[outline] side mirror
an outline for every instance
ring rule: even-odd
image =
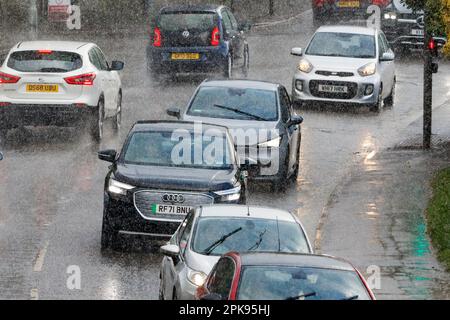
[[[174,117],[178,119],[181,119],[181,110],[178,108],[170,108],[167,110],[167,114],[170,116]]]
[[[223,300],[222,296],[220,294],[214,293],[210,293],[200,298],[200,300],[209,301],[218,301]]]
[[[239,24],[239,31],[242,31],[247,32],[251,30],[251,23],[247,22],[243,22]]]
[[[297,48],[292,48],[291,53],[291,55],[296,56],[301,56],[303,55],[302,48],[295,47]]]
[[[0,151],[0,161],[3,160],[3,155]]]
[[[395,58],[395,54],[391,51],[390,51],[383,53],[383,54],[380,58],[380,62],[384,62],[393,61]]]
[[[120,61],[112,61],[111,68],[110,66],[110,71],[120,71],[124,69],[124,64],[125,66],[124,62]]]
[[[180,252],[180,248],[176,245],[170,244],[163,246],[160,249],[160,251],[163,255],[174,258],[178,256]]]
[[[98,152],[98,157],[100,160],[112,163],[115,162],[117,154],[118,153],[114,150],[106,150]]]
[[[293,115],[295,116],[292,116],[288,123],[289,128],[290,126],[299,125],[303,123],[304,119],[303,117],[298,115]]]

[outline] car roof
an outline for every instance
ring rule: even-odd
[[[199,87],[221,87],[232,88],[251,89],[255,89],[275,91],[279,88],[280,84],[265,81],[249,80],[205,80]]]
[[[296,221],[292,214],[287,211],[264,207],[253,206],[239,205],[212,205],[208,206],[204,206],[200,208],[200,213],[199,213],[201,217],[216,217],[237,218],[252,217],[250,218],[265,219],[276,220],[290,222],[294,223]]]
[[[332,269],[336,270],[355,271],[355,269],[351,263],[342,259],[330,256],[324,255],[289,253],[240,253],[241,262],[243,266],[289,266]]]
[[[152,120],[147,120],[149,121],[143,120],[145,121],[139,121],[135,123],[131,131],[131,132],[142,131],[152,131],[156,130],[169,131],[180,129],[185,129],[189,131],[194,130],[196,123],[188,121],[174,121]],[[217,125],[204,123],[202,121],[201,125],[202,133],[209,129],[216,129],[226,133],[228,132],[228,129],[224,126]]]
[[[328,26],[321,26],[315,33],[324,32],[347,33],[356,34],[371,35],[375,35],[377,31],[376,29],[367,27],[357,26],[345,26],[332,25]]]
[[[93,46],[94,44],[86,42],[68,41],[24,41],[26,42],[21,42],[16,45],[13,49],[15,51],[39,50],[47,49],[48,50],[63,51],[67,51],[78,52],[82,46],[83,47],[89,45]]]
[[[195,4],[193,5],[177,5],[167,6],[163,7],[160,11],[160,14],[170,13],[183,12],[199,12],[197,11],[204,12],[215,12],[219,11],[219,9],[223,7],[222,5],[208,4],[200,5],[202,4]]]

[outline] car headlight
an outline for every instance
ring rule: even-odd
[[[384,19],[387,20],[396,20],[397,18],[397,14],[394,12],[388,12],[384,14]]]
[[[372,75],[376,73],[376,63],[372,62],[370,63],[365,65],[358,69],[358,73],[363,77]]]
[[[123,183],[122,183],[111,178],[110,178],[108,186],[108,191],[115,194],[126,195],[128,190],[131,190],[135,188],[136,187]]]
[[[220,196],[222,201],[236,201],[240,199],[241,195],[241,187],[240,185],[236,187],[231,189],[220,191],[216,191],[215,194],[219,196]]]
[[[303,72],[306,73],[310,73],[312,71],[313,67],[313,66],[308,60],[304,59],[301,59],[298,65],[298,69]]]
[[[205,282],[207,278],[207,275],[204,273],[200,271],[196,271],[191,269],[188,269],[188,273],[187,275],[189,282],[190,282],[196,286],[198,287],[202,286]]]
[[[278,138],[262,143],[258,144],[258,147],[267,147],[278,148],[280,146],[281,142],[281,137],[278,137]]]

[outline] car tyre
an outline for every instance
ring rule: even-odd
[[[105,211],[103,219],[102,227],[101,240],[101,250],[104,251],[110,248],[112,248],[117,241],[117,233],[114,229],[110,224],[106,216],[106,211]]]
[[[94,114],[93,118],[91,122],[91,135],[93,139],[97,142],[101,142],[101,141],[103,137],[103,128],[105,111],[104,108],[104,101],[102,98],[99,102]]]
[[[273,192],[284,192],[286,191],[289,180],[288,179],[288,166],[285,164],[284,164],[281,169],[282,171],[279,178],[276,181],[272,182],[272,188]]]
[[[250,54],[248,45],[247,45],[244,51],[244,64],[242,70],[244,77],[246,77],[247,78],[249,74],[250,64]]]
[[[227,56],[226,61],[224,68],[224,75],[226,79],[231,79],[233,75],[233,59],[231,53]]]
[[[114,120],[113,124],[113,128],[117,131],[120,130],[121,123],[122,119],[122,92],[119,92],[117,103],[117,107],[116,114],[113,119]]]
[[[394,80],[394,83],[390,94],[384,101],[384,105],[387,107],[392,108],[394,106],[395,96],[396,84],[396,80]]]
[[[383,107],[382,90],[382,86],[379,91],[378,98],[377,97],[377,101],[373,106],[372,104],[369,108],[371,112],[377,113],[381,112],[381,111]]]
[[[299,174],[300,168],[300,161],[301,143],[301,137],[299,140],[298,146],[298,150],[296,166],[293,173],[292,174],[290,178],[290,179],[292,183],[296,183]]]

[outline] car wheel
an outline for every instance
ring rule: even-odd
[[[173,290],[172,299],[174,301],[178,300],[176,289],[174,286]]]
[[[91,133],[92,137],[96,142],[100,142],[103,137],[103,133],[104,113],[104,103],[103,99],[101,99],[98,104],[97,109],[93,117],[91,125]]]
[[[225,66],[224,67],[224,74],[225,78],[230,79],[232,78],[233,74],[233,59],[231,54],[230,53],[227,57]]]
[[[293,173],[292,174],[290,178],[291,182],[296,183],[298,176],[300,168],[300,160],[301,142],[301,137],[299,140],[298,146],[298,150],[296,166]]]
[[[377,113],[381,112],[383,106],[382,91],[382,86],[379,91],[379,92],[376,104],[370,106],[370,111],[373,112]]]
[[[250,55],[249,48],[247,45],[246,48],[244,51],[244,63],[242,71],[243,71],[244,77],[248,77],[250,66]]]
[[[162,283],[162,278],[160,275],[160,285],[158,297],[159,300],[164,300],[163,286]]]
[[[119,130],[121,125],[122,117],[122,93],[120,92],[118,96],[118,98],[116,114],[113,119],[114,121],[113,126],[115,130]]]
[[[104,214],[102,226],[101,241],[101,250],[104,251],[112,247],[116,243],[117,237],[117,233],[112,227],[106,217],[106,214]]]
[[[280,170],[281,170],[281,173],[279,177],[276,181],[272,182],[272,190],[275,192],[285,192],[287,188],[288,182],[287,184],[288,176],[288,165],[284,164]]]
[[[384,105],[387,107],[392,108],[394,105],[395,96],[396,84],[396,80],[394,80],[394,83],[392,88],[391,93],[384,101]]]

